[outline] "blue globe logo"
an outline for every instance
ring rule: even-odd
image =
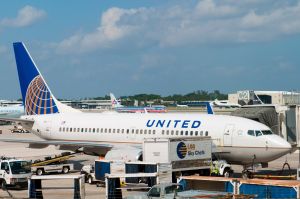
[[[182,159],[186,157],[187,151],[187,147],[184,142],[180,142],[179,144],[178,142],[177,149],[177,154],[180,159]]]
[[[45,114],[58,113],[58,109],[52,96],[45,83],[40,75],[38,75],[32,80],[27,89],[25,103],[25,110],[27,115]]]

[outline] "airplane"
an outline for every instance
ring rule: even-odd
[[[189,106],[188,105],[176,104],[177,107],[184,108],[188,108]]]
[[[24,106],[22,105],[10,105],[8,106],[0,106],[0,117],[1,117],[18,118],[23,115],[24,115]]]
[[[221,100],[215,99],[215,100],[211,102],[212,106],[223,108],[239,108],[242,106],[239,104],[233,103],[229,103],[229,101],[227,100]]]
[[[13,142],[29,143],[29,147],[38,148],[42,148],[51,145],[57,145],[59,149],[72,150],[77,150],[81,149],[83,152],[98,155],[104,155],[108,153],[121,154],[128,156],[135,157],[139,153],[140,154],[144,138],[193,137],[210,136],[213,141],[213,151],[221,159],[225,160],[229,163],[243,165],[244,167],[259,163],[267,163],[284,155],[291,151],[291,145],[285,140],[272,132],[270,128],[263,124],[249,119],[239,117],[224,115],[189,113],[184,114],[180,113],[150,114],[128,114],[130,113],[119,114],[83,113],[59,103],[50,90],[48,86],[33,60],[22,42],[17,42],[13,44],[25,111],[26,114],[19,119],[0,118],[0,120],[13,121],[18,122],[27,130],[44,140],[6,139],[2,138],[0,141]]]
[[[166,107],[164,106],[159,105],[147,106],[128,106],[128,107],[121,105],[120,101],[116,99],[116,98],[113,93],[110,93],[110,95],[112,107],[115,111],[119,112],[136,113],[165,113],[166,111]]]

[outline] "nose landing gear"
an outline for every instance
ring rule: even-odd
[[[256,157],[255,153],[253,156],[252,163],[249,167],[249,165],[245,165],[243,170],[242,173],[242,178],[245,179],[252,179],[254,175],[254,165]]]

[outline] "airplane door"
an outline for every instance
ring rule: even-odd
[[[223,136],[223,142],[224,146],[232,146],[232,138],[234,129],[234,125],[233,124],[230,124],[226,125]]]
[[[52,129],[51,123],[52,125],[51,121],[44,121],[44,125],[45,127],[44,132],[45,130],[44,135],[46,138],[50,138],[51,136],[51,127]]]

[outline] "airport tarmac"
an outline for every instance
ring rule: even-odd
[[[28,144],[16,143],[12,143],[0,142],[0,156],[14,157],[28,160],[37,159],[44,156],[55,155],[59,154],[64,151],[56,149],[53,145],[43,149],[32,149],[28,148]],[[42,187],[49,187],[43,191],[44,198],[52,198],[56,199],[63,198],[72,198],[73,194],[73,189],[48,189],[54,187],[60,187],[65,188],[73,186],[73,180],[60,180],[58,181],[48,180],[43,182]],[[299,153],[295,151],[295,153],[284,156],[279,159],[269,163],[269,168],[265,169],[258,169],[261,170],[269,170],[275,172],[281,170],[283,163],[287,161],[291,167],[291,169],[295,171],[298,166],[299,162]],[[78,154],[69,161],[74,164],[74,169],[77,170],[71,174],[78,174],[82,166],[88,164],[92,163],[97,157],[83,154]],[[5,138],[34,139],[41,140],[33,134],[29,133],[11,133],[10,130],[13,126],[0,126],[0,130],[2,130],[2,134],[0,134],[0,138]],[[86,191],[85,191],[87,199],[101,198],[105,198],[105,189],[102,187],[96,187],[96,185],[90,185],[86,183],[85,185]],[[14,198],[27,198],[28,196],[27,190],[9,190]],[[0,198],[9,197],[8,193],[0,189]],[[241,166],[232,165],[235,172],[239,172],[243,171]],[[135,192],[126,192],[122,195],[133,194]]]

